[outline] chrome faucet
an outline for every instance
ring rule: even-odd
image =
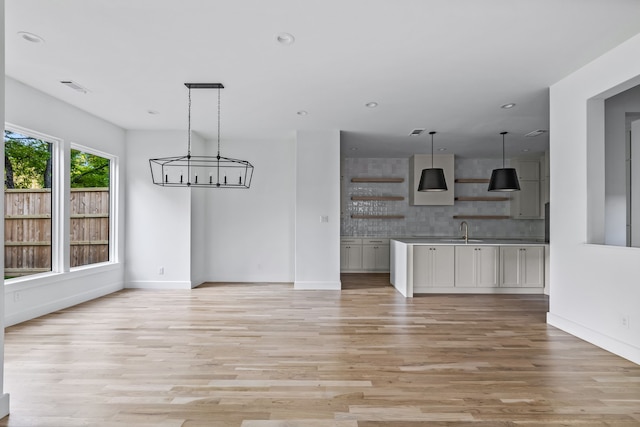
[[[460,226],[459,228],[462,232],[464,227],[464,232],[463,236],[465,240],[465,243],[468,243],[468,224],[466,221],[462,221],[460,224]]]

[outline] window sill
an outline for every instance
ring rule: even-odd
[[[120,269],[123,265],[118,262],[108,262],[73,268],[70,272],[52,272],[44,273],[12,279],[8,282],[5,282],[5,292],[9,292],[19,290],[23,290],[52,284],[67,280],[71,278],[78,278],[95,275]]]

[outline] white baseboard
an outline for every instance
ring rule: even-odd
[[[180,289],[189,290],[195,287],[191,281],[132,281],[126,283],[125,286],[126,289],[151,289],[178,290]]]
[[[0,397],[0,418],[3,418],[9,415],[10,409],[10,396],[7,392]]]
[[[640,365],[640,348],[627,344],[586,327],[557,315],[551,313],[547,313],[547,323],[572,335],[619,356],[627,359],[632,362]]]
[[[4,322],[6,327],[20,323],[42,316],[98,298],[121,290],[123,289],[122,283],[113,283],[81,293],[58,299],[53,299],[45,303],[22,310],[18,309],[13,314],[5,315]],[[5,302],[5,313],[7,311]]]
[[[297,290],[341,290],[341,282],[339,281],[334,282],[322,281],[294,281],[294,289]]]

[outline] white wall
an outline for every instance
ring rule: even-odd
[[[116,239],[118,258],[118,263],[44,276],[6,285],[5,290],[5,320],[7,325],[11,325],[89,300],[122,289],[124,281],[124,271],[123,260],[125,252],[124,239],[125,232],[124,209],[124,201],[125,189],[123,184],[120,189],[117,202],[119,223]],[[5,108],[6,112],[5,119],[8,123],[61,139],[63,144],[67,149],[72,142],[117,156],[119,164],[118,179],[120,183],[124,183],[125,158],[124,153],[124,130],[116,126],[10,78],[6,78]]]
[[[1,291],[0,296],[0,397],[0,418],[9,414],[9,394],[3,393],[4,389],[4,328],[5,324],[4,320],[5,308],[4,310],[5,293]],[[4,80],[0,82],[0,121],[4,124],[5,114],[5,84]],[[4,0],[0,0],[0,33],[4,35]],[[4,42],[0,48],[0,67],[4,73],[5,66],[4,57]],[[4,185],[0,193],[0,211],[4,213]],[[4,272],[4,244],[1,251],[2,255],[0,258],[0,267]],[[0,229],[0,239],[4,242],[4,225]],[[4,143],[1,148],[0,153],[4,158]]]
[[[297,135],[296,154],[296,197],[295,220],[295,289],[341,289],[340,276],[340,255],[339,251],[340,231],[340,131],[299,131]],[[321,217],[327,217],[328,222],[321,222]]]
[[[551,87],[550,145],[551,173],[551,271],[549,323],[583,339],[640,364],[640,249],[587,244],[591,236],[601,237],[600,230],[604,230],[604,99],[637,85],[640,81],[640,34],[619,46]],[[628,316],[629,327],[623,326],[623,316]]]
[[[191,280],[192,288],[201,284],[206,280],[206,232],[207,228],[206,219],[206,199],[207,189],[190,189],[191,202],[190,215],[191,245],[190,249],[191,269]],[[192,136],[192,152],[199,154],[204,153],[205,147],[204,141],[200,137],[194,133]]]
[[[127,226],[126,245],[127,249],[126,266],[126,288],[167,288],[188,289],[192,288],[191,271],[191,190],[183,187],[163,187],[154,185],[151,178],[149,163],[150,158],[174,156],[186,154],[186,131],[126,131],[127,178],[126,218]]]
[[[605,190],[605,243],[611,245],[626,246],[627,234],[627,193],[626,164],[626,134],[625,130],[626,120],[625,113],[634,112],[640,112],[640,87],[636,87],[605,101],[605,175],[606,179]]]
[[[277,141],[221,141],[221,155],[247,160],[255,167],[250,189],[197,189],[206,196],[207,268],[206,280],[217,282],[294,282],[294,215],[295,193],[295,141],[293,135],[288,139]],[[215,149],[215,143],[210,142],[211,149]]]

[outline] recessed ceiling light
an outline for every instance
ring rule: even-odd
[[[304,110],[301,110],[296,113],[299,116],[307,116],[308,114],[308,112]]]
[[[35,34],[29,32],[21,31],[17,33],[20,37],[26,41],[33,43],[44,43],[44,39],[41,37]]]
[[[500,106],[500,108],[505,109],[510,109],[516,106],[516,104],[514,103],[508,103]]]
[[[154,110],[149,110],[146,112],[150,115],[158,115],[159,113],[158,111]]]
[[[365,104],[366,107],[371,108],[376,108],[379,104],[376,102],[369,102]]]
[[[522,152],[528,152],[531,150],[524,148],[526,149],[522,149]]]
[[[284,32],[283,32],[276,35],[276,40],[279,44],[284,45],[291,45],[295,42],[295,38],[292,34]]]
[[[447,148],[439,148],[438,151],[442,152],[447,151]]]
[[[349,149],[352,151],[356,151],[359,149],[355,147],[353,147]]]

